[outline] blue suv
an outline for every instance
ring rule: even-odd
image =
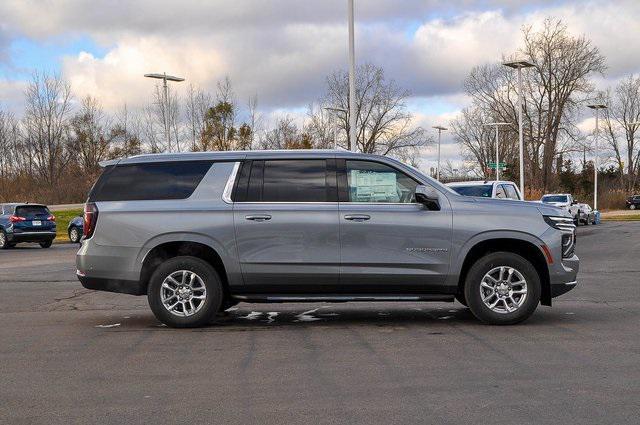
[[[69,239],[72,243],[80,243],[82,238],[83,234],[84,225],[82,216],[77,216],[70,221],[67,228],[67,232]]]
[[[39,243],[42,248],[50,248],[56,235],[56,226],[55,217],[46,206],[37,204],[19,203],[8,203],[6,204],[0,204],[0,249],[5,249],[13,247],[18,243],[24,242]]]

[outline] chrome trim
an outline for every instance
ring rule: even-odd
[[[231,198],[232,193],[235,182],[239,168],[241,162],[234,162],[234,166],[225,186],[222,197],[223,201],[228,204],[232,204],[233,202]]]
[[[567,282],[563,284],[569,286],[573,286],[577,285],[577,281],[570,281],[572,282]]]
[[[10,234],[17,236],[24,235],[54,235],[58,234],[56,232],[46,231],[25,232],[15,232],[15,231]]]

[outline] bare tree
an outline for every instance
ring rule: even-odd
[[[636,142],[636,135],[640,129],[640,106],[640,76],[631,75],[619,83],[615,88],[613,92],[609,91],[606,94],[608,109],[604,110],[604,135],[618,165],[619,170],[623,171],[626,166],[628,190],[632,189],[636,181],[640,159],[640,142]]]
[[[69,159],[69,152],[65,148],[68,141],[69,128],[67,119],[70,112],[70,103],[71,97],[70,86],[59,77],[41,73],[35,73],[26,91],[26,108],[24,116],[25,141],[33,155],[34,165],[39,176],[51,187],[55,187],[61,174]]]
[[[523,38],[524,46],[519,55],[533,63],[535,67],[524,72],[524,99],[523,108],[525,145],[525,168],[529,174],[528,179],[546,189],[552,184],[553,165],[558,154],[580,150],[581,136],[576,126],[580,104],[594,89],[589,78],[594,74],[604,72],[606,68],[604,58],[585,36],[576,37],[570,34],[562,21],[547,18],[544,22],[542,29],[536,32],[529,26],[523,28]],[[490,115],[494,119],[512,123],[508,130],[517,133],[518,112],[517,107],[517,87],[513,71],[499,64],[479,66],[473,69],[464,84],[465,90],[472,98],[474,106]]]
[[[311,137],[297,126],[292,117],[286,115],[279,118],[278,119],[274,128],[266,133],[261,147],[264,149],[309,149],[313,147]]]
[[[405,159],[415,156],[419,148],[432,142],[423,129],[412,122],[412,116],[407,108],[406,101],[410,94],[407,90],[402,89],[393,81],[386,78],[382,69],[366,63],[358,68],[356,80],[356,138],[357,149],[362,152],[396,156]],[[345,135],[349,135],[348,96],[348,72],[338,71],[327,77],[327,93],[320,101],[318,114],[325,114],[322,108],[327,107],[346,112],[336,114],[341,129]],[[329,123],[321,116],[316,116],[314,123]],[[353,142],[347,137],[345,147],[350,148]]]
[[[114,137],[109,131],[110,124],[104,113],[101,106],[95,98],[88,96],[82,100],[80,111],[70,119],[70,124],[71,128],[70,147],[74,154],[75,158],[83,170],[93,172],[99,169],[99,162],[107,158],[111,143]]]
[[[185,109],[186,116],[191,145],[190,149],[193,151],[197,150],[199,140],[204,129],[204,123],[207,110],[212,103],[211,96],[199,89],[194,88],[194,86],[190,84],[188,90]]]

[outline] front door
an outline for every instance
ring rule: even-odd
[[[240,202],[234,201],[234,217],[238,254],[246,291],[252,293],[283,293],[288,294],[322,292],[333,289],[338,284],[339,268],[339,249],[338,210],[335,163],[333,159],[253,160],[243,167],[235,195]]]
[[[415,188],[419,184],[416,180],[399,170],[381,162],[358,160],[348,160],[338,162],[340,194],[341,286],[346,292],[363,293],[425,293],[442,291],[449,268],[452,218],[450,209],[444,195],[441,211],[432,211],[414,201]]]

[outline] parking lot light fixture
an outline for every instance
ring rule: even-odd
[[[438,143],[437,158],[437,162],[436,179],[440,182],[441,156],[441,132],[446,130],[448,129],[442,126],[439,125],[431,127],[437,130],[438,130]]]
[[[500,169],[499,162],[499,126],[507,125],[511,124],[507,122],[494,122],[492,123],[486,123],[482,125],[485,126],[495,126],[496,148],[495,162],[496,164],[496,181],[500,180],[499,179],[499,167]]]
[[[170,135],[170,129],[168,113],[169,106],[168,91],[167,81],[180,82],[184,81],[185,79],[181,77],[172,76],[165,73],[160,74],[158,73],[148,73],[143,76],[147,78],[159,79],[163,80],[164,109],[164,121],[165,133],[167,144],[167,148],[170,149],[171,142]]]
[[[596,118],[595,126],[594,143],[595,141],[594,156],[594,182],[593,209],[597,211],[597,201],[598,179],[598,147],[599,125],[599,111],[608,107],[604,104],[591,104],[586,106],[595,111],[595,120]]]
[[[533,67],[536,65],[526,60],[518,60],[514,61],[506,62],[502,65],[518,70],[518,116],[519,138],[519,162],[520,184],[520,190],[524,197],[525,192],[524,187],[524,152],[523,129],[523,116],[522,99],[523,95],[522,72],[522,68],[528,68]]]

